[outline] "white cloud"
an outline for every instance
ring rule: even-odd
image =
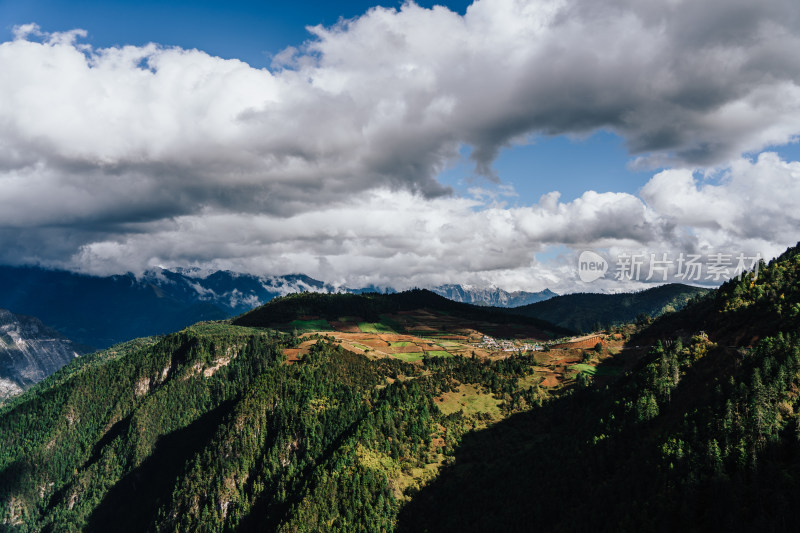
[[[153,266],[195,266],[267,274],[287,273],[301,271],[319,279],[351,286],[373,284],[400,287],[427,286],[456,281],[500,285],[511,288],[542,288],[561,284],[551,267],[537,262],[535,255],[549,246],[567,243],[571,246],[624,246],[657,242],[672,229],[636,197],[625,194],[588,192],[570,203],[557,202],[557,195],[548,195],[537,205],[510,209],[457,198],[426,199],[409,193],[384,190],[360,195],[347,205],[300,213],[286,219],[272,215],[213,213],[183,216],[135,234],[113,236],[108,240],[87,244],[64,266],[103,274],[127,270],[140,271]]]
[[[498,286],[512,290],[540,290],[547,287],[558,291],[641,288],[641,283],[618,283],[610,277],[585,287],[578,282],[575,268],[578,253],[585,249],[604,250],[609,258],[624,252],[670,253],[673,258],[680,252],[707,253],[760,252],[768,258],[797,240],[799,196],[798,189],[798,163],[786,163],[772,154],[763,154],[757,161],[739,160],[720,172],[723,180],[705,183],[689,171],[666,171],[656,174],[642,191],[642,199],[626,193],[597,193],[590,190],[571,202],[561,202],[557,191],[544,195],[536,205],[509,208],[488,200],[451,197],[426,198],[410,193],[385,189],[357,194],[346,204],[337,204],[284,217],[271,214],[234,213],[212,209],[159,221],[125,225],[119,230],[91,234],[96,238],[83,245],[68,241],[67,250],[79,249],[68,257],[49,234],[56,251],[49,257],[38,246],[36,250],[47,265],[98,274],[145,270],[154,267],[197,267],[203,270],[224,269],[270,275],[301,272],[329,282],[354,287],[370,284],[403,288],[456,282]],[[564,250],[559,257],[548,257],[553,248]]]
[[[641,191],[642,198],[655,210],[679,225],[693,228],[699,244],[707,248],[748,248],[761,251],[769,255],[778,254],[786,245],[795,244],[800,238],[800,162],[782,161],[777,154],[767,152],[759,155],[756,160],[740,158],[709,178],[687,170],[668,170],[656,174]]]

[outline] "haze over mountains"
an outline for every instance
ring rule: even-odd
[[[395,292],[393,288],[379,287],[352,288],[332,285],[305,275],[259,276],[223,271],[204,273],[189,269],[175,271],[165,270],[151,271],[138,278],[131,274],[100,277],[29,267],[0,266],[0,307],[19,313],[36,317],[75,342],[96,348],[103,348],[138,337],[169,333],[200,321],[225,319],[242,314],[279,296],[301,292],[342,293]],[[517,312],[553,322],[572,330],[581,331],[591,329],[599,322],[603,325],[632,320],[641,312],[655,316],[666,310],[677,310],[693,295],[701,293],[705,290],[677,284],[640,292],[638,296],[596,294],[559,296],[548,289],[538,292],[508,291],[495,287],[483,288],[465,285],[450,284],[431,288],[433,292],[454,301],[484,306],[518,308]]]

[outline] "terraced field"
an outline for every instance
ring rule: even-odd
[[[542,338],[541,331],[523,324],[498,324],[465,319],[431,309],[419,309],[375,316],[370,322],[358,316],[343,316],[325,319],[318,316],[304,315],[288,324],[304,339],[300,346],[286,351],[290,363],[303,357],[320,336],[335,340],[345,349],[375,359],[390,357],[413,363],[421,363],[425,357],[473,357],[492,360],[508,358],[518,353],[484,342],[484,335],[504,342],[502,347],[517,346],[522,351],[526,344],[538,344],[552,339]],[[536,365],[532,374],[522,378],[522,385],[541,387],[556,390],[572,384],[581,372],[596,380],[614,379],[622,373],[626,365],[618,355],[625,344],[619,338],[603,337],[603,354],[598,354],[581,345],[564,342],[547,351],[525,352],[523,356],[534,357]],[[468,397],[476,396],[475,391],[468,391]],[[595,346],[597,339],[593,337],[591,344]]]

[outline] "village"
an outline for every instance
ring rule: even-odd
[[[518,344],[513,341],[504,339],[499,340],[484,334],[480,342],[474,345],[477,347],[490,351],[517,352],[539,351],[543,350],[543,345],[539,344],[522,343]]]
[[[546,348],[592,348],[598,341],[602,343],[605,336],[601,334],[594,334],[566,339],[558,339],[550,342],[530,343],[505,339],[497,339],[488,335],[484,334],[479,342],[474,344],[474,346],[488,351],[515,352],[521,353],[538,351],[542,351]]]

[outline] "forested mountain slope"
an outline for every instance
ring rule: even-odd
[[[539,377],[547,352],[508,354],[505,358],[425,357],[414,363],[347,352],[325,330],[296,336],[290,324],[299,316],[309,323],[345,313],[378,321],[407,307],[437,309],[438,317],[464,313],[463,320],[488,321],[495,311],[460,306],[423,291],[392,295],[291,296],[241,317],[237,323],[204,323],[164,337],[140,339],[76,360],[0,409],[0,515],[7,530],[167,531],[229,530],[236,531],[529,531],[533,527],[549,531],[790,530],[796,523],[793,504],[800,496],[800,249],[794,248],[753,275],[726,283],[719,291],[661,319],[634,337],[634,342],[655,342],[649,353],[634,349],[603,355],[599,366],[576,364],[567,385],[549,389]],[[288,358],[301,342],[308,346],[302,357]]]
[[[681,309],[693,298],[709,293],[709,289],[672,283],[633,293],[610,294],[588,293],[577,293],[559,296],[525,306],[508,309],[508,312],[545,320],[574,331],[587,332],[605,328],[612,325],[635,321],[640,314],[654,317]]]
[[[346,351],[321,336],[301,361],[288,362],[283,351],[296,345],[300,339],[275,330],[214,323],[198,325],[160,339],[141,339],[81,358],[14,400],[0,411],[0,515],[6,527],[20,531],[56,530],[121,531],[269,530],[294,531],[393,529],[401,505],[449,459],[463,434],[474,428],[542,402],[547,394],[531,381],[535,360],[521,357],[495,362],[466,358],[428,358],[414,365],[391,358],[372,360]],[[477,403],[465,412],[449,409],[463,394]]]
[[[343,316],[356,316],[368,321],[380,321],[389,314],[425,309],[458,317],[468,321],[526,325],[537,327],[545,337],[569,335],[572,331],[541,319],[505,313],[501,308],[481,307],[453,301],[425,289],[415,289],[401,293],[385,294],[370,293],[362,294],[341,294],[299,293],[274,300],[233,320],[234,324],[248,326],[273,326],[287,323],[304,316],[312,316],[327,320],[334,320]]]
[[[663,318],[641,333],[634,341],[655,340],[655,346],[637,369],[613,386],[581,389],[464,438],[455,460],[401,512],[401,529],[412,531],[528,531],[533,523],[547,531],[601,530],[608,531],[788,531],[796,529],[794,506],[800,496],[800,251],[796,246],[759,270],[757,280],[752,274],[731,282],[680,312]]]

